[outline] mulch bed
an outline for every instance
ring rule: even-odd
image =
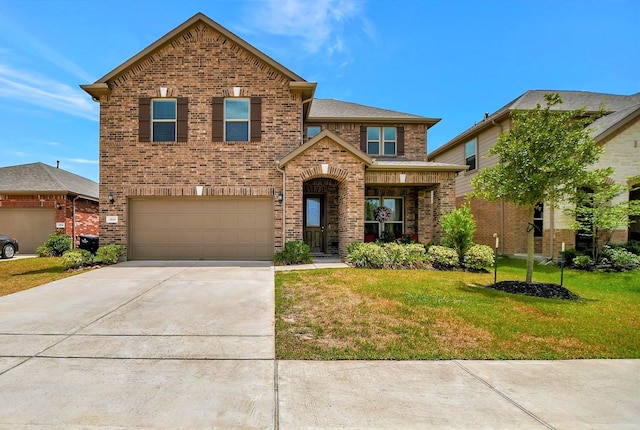
[[[580,300],[579,296],[565,288],[557,284],[545,283],[533,283],[529,284],[523,281],[502,281],[495,284],[489,285],[487,287],[504,292],[552,299],[575,300]]]

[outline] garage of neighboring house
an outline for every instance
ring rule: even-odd
[[[38,162],[0,168],[0,233],[10,235],[18,240],[20,254],[33,254],[53,233],[62,232],[74,238],[74,246],[78,246],[80,235],[99,235],[98,198],[99,187],[96,182],[65,170]]]
[[[54,232],[55,220],[55,208],[24,208],[2,207],[0,210],[0,231],[3,233],[19,239],[20,252],[24,254],[30,254],[35,253],[36,248],[43,244],[50,234]]]
[[[129,203],[129,260],[271,260],[273,253],[273,199],[252,197],[160,197],[158,198],[130,198]]]

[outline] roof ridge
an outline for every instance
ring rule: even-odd
[[[69,192],[67,184],[63,183],[60,179],[49,170],[54,168],[41,162],[37,162],[36,164],[59,186],[63,189],[67,189]]]

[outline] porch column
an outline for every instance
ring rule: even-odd
[[[455,179],[453,175],[448,175],[448,177],[443,176],[441,182],[435,187],[434,191],[433,206],[434,223],[433,242],[438,243],[443,239],[443,233],[439,223],[439,219],[444,213],[452,211],[456,208],[455,201]]]
[[[431,199],[431,190],[423,187],[417,190],[418,196],[417,201],[418,205],[417,209],[418,217],[417,222],[418,236],[419,242],[425,244],[434,240],[433,236],[434,232],[434,226],[436,221],[433,215]]]
[[[364,236],[364,197],[365,193],[364,176],[364,164],[360,171],[351,173],[346,181],[341,182],[339,186],[338,196],[339,244],[339,256],[346,257],[347,253],[346,246],[355,241],[362,241]]]

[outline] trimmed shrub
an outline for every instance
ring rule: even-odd
[[[491,267],[495,264],[495,258],[493,249],[486,245],[475,244],[467,249],[464,260],[465,268],[472,271],[481,271]]]
[[[599,267],[604,270],[613,271],[628,271],[636,269],[640,266],[640,257],[628,251],[622,247],[617,247],[605,246],[602,252],[602,257],[600,261]]]
[[[404,246],[407,254],[406,263],[410,268],[420,268],[424,267],[427,262],[427,255],[425,247],[421,244],[415,243]]]
[[[640,241],[630,241],[626,244],[625,248],[630,252],[636,255],[640,255]]]
[[[379,245],[375,243],[364,243],[354,248],[348,255],[345,261],[359,268],[383,268],[387,262],[387,255],[384,249]]]
[[[310,253],[310,247],[302,241],[290,241],[285,243],[283,250],[274,254],[273,260],[275,264],[285,265],[310,263],[312,260]]]
[[[387,262],[390,267],[395,268],[402,268],[406,263],[408,255],[407,251],[405,246],[394,242],[389,243],[384,243],[383,248],[387,257]]]
[[[62,255],[61,262],[62,266],[66,269],[75,269],[79,268],[83,266],[88,266],[92,264],[93,258],[92,254],[88,250],[74,249],[66,252]]]
[[[580,270],[592,270],[594,266],[593,261],[591,257],[586,255],[576,255],[572,260],[572,267],[573,267]]]
[[[348,254],[349,254],[357,250],[359,247],[363,245],[363,242],[357,241],[356,241],[349,243],[346,248]]]
[[[111,264],[116,264],[124,253],[126,249],[121,245],[115,245],[106,245],[99,247],[94,258],[94,263]]]
[[[435,245],[431,246],[427,252],[428,261],[435,269],[442,270],[449,270],[453,269],[458,266],[459,262],[459,258],[456,250],[443,246]]]
[[[578,251],[574,248],[570,248],[565,250],[564,255],[565,265],[568,266],[573,266],[574,259],[578,256],[583,255],[585,255]]]
[[[444,237],[442,241],[442,245],[453,249],[457,252],[459,260],[463,259],[467,249],[473,244],[473,237],[476,231],[476,223],[469,205],[465,205],[450,212],[444,214],[440,217],[439,222],[441,227],[444,232]]]
[[[57,257],[62,256],[66,252],[70,250],[72,245],[72,241],[71,237],[65,234],[51,234],[46,242],[35,250],[39,257]]]

